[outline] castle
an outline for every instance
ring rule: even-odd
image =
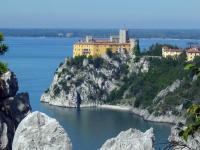
[[[128,52],[131,52],[136,45],[138,44],[138,40],[134,39],[129,39],[128,31],[127,29],[123,29],[119,31],[119,36],[110,36],[110,38],[108,39],[95,39],[91,36],[86,36],[86,39],[78,42],[74,44],[73,49],[73,57],[79,56],[83,56],[83,55],[88,57],[89,56],[98,57],[104,55],[107,51],[109,49],[114,53],[121,51],[119,50],[124,50]]]

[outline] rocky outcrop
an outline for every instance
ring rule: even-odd
[[[169,138],[169,142],[172,144],[174,148],[172,149],[179,150],[199,150],[200,148],[200,131],[195,132],[195,134],[191,136],[189,136],[187,141],[185,141],[182,137],[181,138],[179,134],[181,130],[185,128],[182,124],[177,124],[176,126],[172,127],[171,132],[171,134]]]
[[[182,82],[178,79],[171,84],[171,85],[160,91],[154,99],[153,102],[156,103],[161,100],[167,95],[171,92],[173,92],[178,88],[180,87],[181,83]]]
[[[153,145],[154,141],[154,137],[153,130],[152,128],[143,133],[135,129],[130,129],[126,131],[121,132],[117,137],[113,138],[110,139],[106,141],[100,149],[101,150],[154,150]]]
[[[14,137],[15,130],[17,127],[20,121],[31,111],[31,107],[29,101],[29,95],[26,93],[22,93],[16,94],[18,90],[18,82],[16,77],[14,73],[10,71],[9,71],[4,74],[0,76],[0,149],[3,150],[11,150],[13,137]]]
[[[34,112],[29,114],[26,118],[22,120],[17,129],[14,138],[12,148],[14,150],[70,150],[72,149],[72,145],[70,139],[67,134],[64,130],[55,119],[49,117],[42,113],[38,112]]]
[[[71,58],[67,58],[64,63],[60,65],[56,72],[52,83],[50,87],[41,97],[41,101],[54,105],[66,107],[76,107],[95,106],[101,104],[113,90],[117,89],[124,83],[122,81],[127,74],[128,73],[148,72],[148,61],[143,58],[137,62],[135,62],[135,56],[125,52],[120,53],[115,55],[111,58],[107,55],[105,55],[100,58],[74,58],[76,59]]]
[[[16,77],[14,73],[10,71],[9,71],[5,73],[0,76],[0,96],[1,98],[5,98],[15,96],[18,90],[18,82]]]

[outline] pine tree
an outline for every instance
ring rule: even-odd
[[[8,50],[8,46],[3,43],[4,39],[4,37],[2,33],[0,33],[0,55],[2,55]]]
[[[136,56],[140,56],[141,52],[140,51],[139,41],[137,40],[135,47],[133,48],[133,52]]]
[[[2,33],[0,33],[0,55],[3,55],[6,51],[7,53],[8,47],[8,46],[3,43],[4,39],[4,37]],[[0,62],[0,75],[8,71],[8,69],[7,64],[6,64],[2,62]]]

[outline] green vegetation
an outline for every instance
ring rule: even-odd
[[[8,49],[8,47],[3,43],[4,39],[4,37],[2,33],[0,33],[0,55],[4,54]]]
[[[149,50],[143,53],[143,55],[158,56],[162,56],[162,47],[165,46],[170,47],[168,48],[173,48],[178,49],[178,47],[176,46],[171,45],[167,44],[161,44],[155,43],[157,44],[152,44],[154,45],[150,46]]]
[[[103,62],[103,58],[99,57],[94,57],[96,58],[89,57],[91,58],[88,58],[90,64],[93,64],[95,68],[100,68],[104,61]]]
[[[139,41],[137,41],[137,43],[133,49],[133,53],[137,56],[140,56],[141,54],[140,50]]]
[[[137,107],[147,108],[152,105],[153,105],[153,100],[158,93],[159,92],[165,88],[170,85],[177,79],[183,79],[186,73],[183,68],[184,67],[184,63],[172,59],[156,58],[148,58],[150,62],[150,69],[148,73],[145,73],[133,74],[129,77],[125,77],[123,81],[124,84],[117,90],[114,90],[109,96],[107,101],[113,104],[118,103],[118,100],[123,98],[127,90],[128,92],[128,96],[127,93],[125,99],[130,99],[135,100],[135,102],[134,106]],[[170,101],[167,105],[172,105],[172,106],[169,107],[173,107],[178,103],[176,99],[173,106]]]
[[[190,92],[190,98],[195,99],[195,104],[192,104],[187,110],[187,123],[186,121],[187,128],[181,131],[179,135],[185,140],[187,141],[189,136],[194,136],[192,135],[200,129],[200,96],[199,92],[200,82],[199,76],[200,78],[200,66],[199,61],[200,63],[200,58],[196,58],[193,63],[194,64],[190,64],[186,65],[185,69],[190,71],[191,74],[189,75],[196,76],[197,76],[197,78],[195,82],[195,86],[194,90],[188,89]],[[195,98],[194,96],[195,94]],[[198,94],[198,98],[197,96]]]
[[[189,136],[194,134],[198,129],[199,131],[200,125],[200,105],[193,104],[187,111],[187,127],[186,129],[181,131],[179,134],[179,136],[183,137],[183,139],[187,141]]]
[[[72,58],[70,62],[68,59],[67,63],[68,65],[72,65],[78,68],[82,67],[83,61],[84,59],[88,59],[89,63],[94,65],[95,69],[96,68],[102,67],[100,66],[102,65],[104,61],[103,62],[103,58],[99,57],[95,57],[89,56],[90,57],[82,56],[77,56],[73,58],[73,60]]]
[[[3,43],[4,39],[4,37],[2,33],[0,33],[0,55],[2,55],[7,51],[8,47]],[[1,75],[6,72],[8,71],[8,67],[7,64],[6,64],[2,62],[0,62],[0,75]]]
[[[0,75],[1,75],[7,72],[8,71],[8,67],[7,64],[0,62]]]
[[[77,56],[75,57],[72,59],[71,58],[71,62],[67,62],[71,65],[73,65],[77,67],[81,67],[83,63],[83,60],[88,57],[84,56]]]
[[[111,59],[113,55],[112,49],[111,48],[107,48],[106,53]]]

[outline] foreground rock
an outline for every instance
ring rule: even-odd
[[[154,150],[153,145],[154,141],[154,137],[153,130],[152,128],[143,133],[135,129],[130,129],[126,131],[121,132],[117,137],[107,140],[100,149],[101,150]]]
[[[15,150],[70,150],[72,149],[72,145],[70,139],[65,131],[59,124],[55,119],[49,117],[42,113],[38,112],[34,112],[30,114],[19,124],[19,125],[16,131],[13,142],[12,149]]]
[[[181,137],[179,135],[180,131],[184,128],[184,126],[180,124],[178,125],[177,125],[173,127],[172,126],[171,132],[171,136],[170,134],[169,140],[174,147],[174,150],[199,150],[200,148],[200,131],[194,132],[196,133],[192,136],[189,136],[187,141],[186,141]]]
[[[18,90],[18,82],[16,77],[14,73],[10,71],[9,71],[1,75],[0,76],[0,149],[3,150],[11,150],[12,146],[13,137],[14,137],[15,130],[20,122],[26,115],[30,113],[31,109],[31,107],[29,101],[29,97],[28,93],[22,93],[16,94]]]

